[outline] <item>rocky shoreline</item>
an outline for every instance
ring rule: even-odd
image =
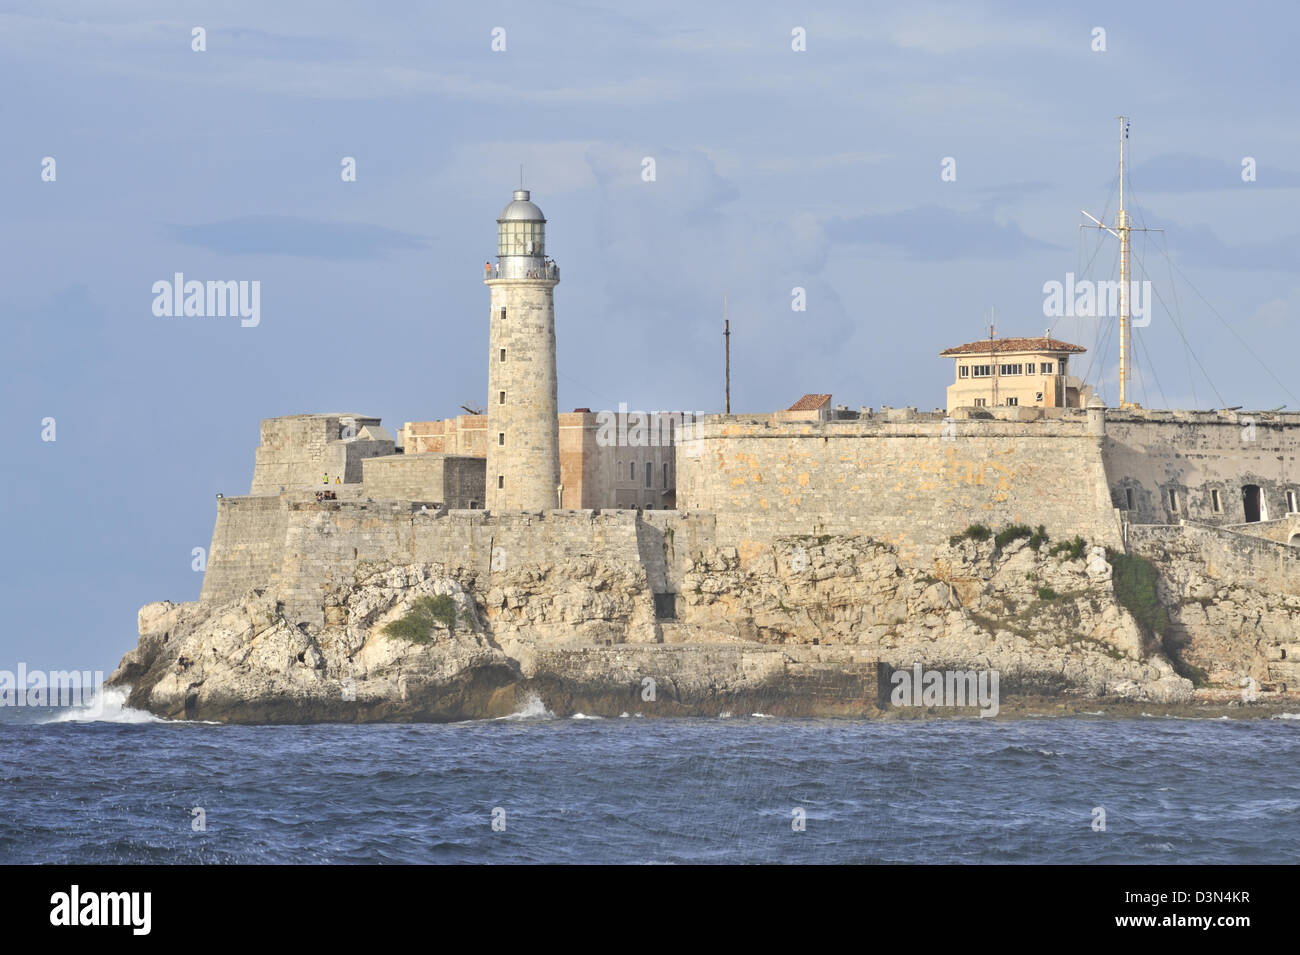
[[[1298,694],[1266,680],[1300,616],[1300,601],[1294,597],[1207,591],[1204,578],[1181,567],[1179,580],[1201,596],[1190,599],[1161,584],[1162,605],[1174,610],[1164,636],[1154,633],[1117,599],[1112,566],[1099,548],[1052,548],[1025,538],[1002,542],[956,538],[924,567],[905,566],[890,546],[864,537],[780,538],[761,558],[745,561],[733,548],[701,552],[690,560],[682,595],[691,622],[644,622],[644,575],[591,557],[580,567],[518,566],[484,581],[466,569],[435,564],[368,564],[324,590],[324,627],[289,620],[273,585],[222,603],[150,603],[139,612],[139,644],[124,657],[108,683],[129,689],[128,705],[165,718],[250,723],[453,721],[505,717],[537,704],[557,716],[691,716],[748,715],[901,719],[980,714],[973,699],[899,706],[893,695],[900,669],[995,674],[997,701],[982,707],[985,716],[1125,715],[1254,717],[1295,710]],[[1201,626],[1254,601],[1269,605],[1256,619],[1251,659],[1241,660],[1242,627],[1230,641],[1183,626],[1179,609],[1190,606]],[[412,614],[425,604],[443,607],[447,617],[410,629]],[[1237,674],[1258,672],[1246,704]]]

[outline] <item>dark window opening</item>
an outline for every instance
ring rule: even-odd
[[[1262,494],[1260,486],[1252,484],[1243,486],[1243,502],[1245,513],[1245,522],[1250,523],[1260,521],[1263,509]]]
[[[654,593],[655,617],[659,620],[676,620],[676,593]]]

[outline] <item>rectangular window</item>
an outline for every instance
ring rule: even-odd
[[[1008,397],[1006,400],[1006,406],[1018,406],[1018,397]]]
[[[666,490],[669,486],[669,465],[666,461],[663,465],[663,485]]]
[[[1003,376],[1019,375],[1023,373],[1023,364],[1018,363],[1014,364],[1001,364],[999,367],[999,374]]]
[[[1177,490],[1171,488],[1168,493],[1170,509],[1176,513],[1179,511],[1179,499]]]
[[[986,407],[986,399],[978,397],[974,399],[974,407]]]
[[[1300,509],[1297,505],[1297,493],[1293,490],[1288,490],[1286,493],[1288,508],[1288,513],[1300,513]]]
[[[499,446],[504,446],[505,442],[505,434],[500,432],[498,436],[499,442],[498,440]]]
[[[498,488],[500,489],[504,488],[504,475],[498,475]]]
[[[1054,374],[1054,362],[1042,362],[1042,374],[1047,375]]]
[[[669,620],[676,619],[676,606],[675,602],[676,594],[672,593],[653,593],[653,599],[656,619],[665,620]]]
[[[499,361],[504,362],[506,359],[506,349],[501,348],[499,354]]]
[[[653,464],[647,461],[645,464],[645,487],[650,489],[653,485]]]
[[[1220,491],[1216,489],[1211,490],[1212,502],[1212,510],[1216,513],[1222,513],[1222,505]]]
[[[1134,510],[1134,492],[1132,488],[1128,488],[1125,492],[1126,496],[1127,510],[1131,511]]]
[[[506,398],[506,391],[499,391],[499,404],[504,405]]]
[[[501,307],[499,313],[499,317],[503,322],[506,318],[506,307]]]
[[[966,365],[960,365],[959,368],[959,378],[969,378],[970,367]]]
[[[983,364],[985,365],[972,365],[972,377],[978,378],[991,376],[991,365]]]

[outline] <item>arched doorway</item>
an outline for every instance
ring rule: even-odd
[[[1292,534],[1288,542],[1290,546],[1296,547],[1300,548],[1300,531]]]

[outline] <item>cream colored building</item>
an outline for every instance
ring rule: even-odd
[[[955,359],[954,383],[947,388],[947,409],[1018,406],[1039,408],[1084,407],[1093,393],[1092,388],[1070,373],[1072,359],[1087,352],[1083,347],[1045,336],[1040,338],[992,338],[945,349],[939,356]]]

